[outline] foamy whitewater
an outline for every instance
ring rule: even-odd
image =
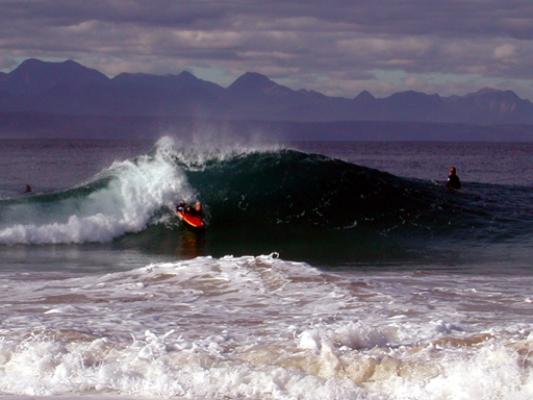
[[[109,179],[109,183],[86,196],[61,199],[46,207],[38,206],[33,203],[23,203],[11,206],[2,216],[2,223],[4,227],[0,228],[0,243],[8,244],[23,243],[29,244],[103,242],[109,241],[128,232],[138,232],[145,228],[158,210],[165,206],[172,208],[176,198],[188,199],[192,193],[184,176],[176,166],[172,157],[173,142],[169,139],[164,137],[159,142],[153,155],[140,156],[133,160],[116,162],[95,177],[93,181]]]
[[[90,276],[63,276],[55,278],[41,274],[2,274],[1,293],[0,389],[3,393],[34,395],[84,394],[123,395],[144,397],[290,399],[530,399],[533,395],[533,336],[523,320],[531,309],[531,277],[500,280],[411,273],[341,274],[321,272],[304,263],[284,261],[274,255],[254,257],[200,257],[189,261],[155,264],[130,271]]]
[[[533,287],[527,219],[531,188],[466,183],[464,193],[450,194],[432,182],[406,179],[320,156],[257,146],[191,150],[164,138],[149,152],[109,163],[107,167],[78,184],[39,191],[33,196],[16,195],[13,181],[0,189],[0,397],[53,396],[58,398],[181,399],[290,399],[529,400],[533,398]],[[175,201],[198,199],[205,201],[209,226],[205,233],[192,232],[181,226],[173,214]],[[96,144],[93,150],[80,146],[84,156],[102,151]],[[282,205],[272,212],[275,200]]]

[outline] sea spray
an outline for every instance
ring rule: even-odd
[[[138,232],[146,228],[158,210],[164,207],[171,207],[178,198],[186,199],[192,197],[192,191],[183,172],[174,163],[172,157],[172,140],[163,137],[157,144],[152,154],[140,156],[132,160],[117,161],[95,177],[92,183],[100,181],[104,182],[88,193],[81,187],[82,193],[79,197],[75,194],[52,202],[40,202],[38,197],[22,202],[5,205],[0,218],[0,243],[8,244],[25,243],[66,243],[105,242],[129,232]]]

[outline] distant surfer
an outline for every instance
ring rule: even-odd
[[[30,193],[32,193],[32,187],[28,184],[26,184],[26,187],[24,192],[25,194]]]
[[[457,170],[455,166],[451,166],[449,170],[449,174],[447,183],[446,184],[448,190],[457,190],[461,188],[462,187],[461,182],[457,174]]]

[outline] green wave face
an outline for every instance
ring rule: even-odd
[[[282,225],[288,227],[317,227],[335,229],[362,227],[366,226],[386,228],[398,224],[414,226],[419,223],[428,223],[433,220],[454,218],[462,212],[460,204],[441,187],[430,183],[403,179],[390,174],[317,155],[308,154],[287,150],[275,152],[250,154],[211,164],[200,170],[187,171],[188,180],[209,207],[210,221],[213,226],[256,225]]]

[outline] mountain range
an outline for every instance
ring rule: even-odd
[[[0,73],[0,117],[16,113],[32,113],[74,117],[93,116],[118,118],[127,117],[213,119],[229,121],[298,122],[302,123],[344,121],[407,122],[487,125],[524,125],[533,124],[533,105],[529,100],[521,98],[511,91],[486,88],[463,96],[443,96],[412,91],[399,92],[383,98],[376,98],[366,90],[352,98],[333,97],[309,90],[295,90],[277,83],[266,76],[253,72],[247,72],[226,87],[198,78],[186,71],[173,75],[155,75],[140,73],[123,73],[111,78],[94,69],[88,68],[74,61],[49,62],[29,58],[9,73]]]

